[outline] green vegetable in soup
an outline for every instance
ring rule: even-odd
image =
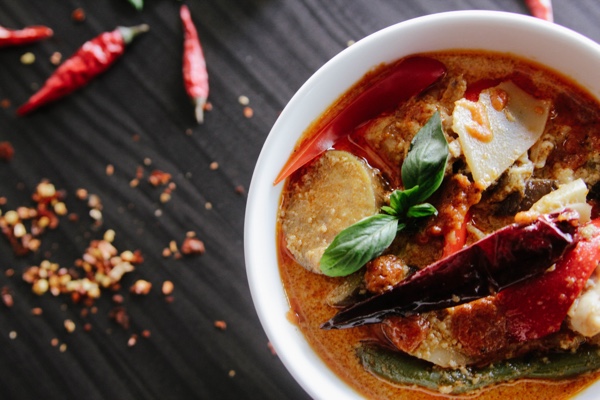
[[[485,367],[479,368],[444,369],[434,366],[428,362],[399,352],[390,350],[373,343],[362,343],[357,349],[357,354],[364,368],[369,372],[380,378],[395,384],[408,385],[414,385],[448,394],[461,394],[488,387],[492,385],[509,382],[518,379],[533,379],[556,380],[574,377],[600,368],[600,349],[594,346],[584,345],[576,351],[552,352],[542,357],[531,355],[525,357],[497,362]]]

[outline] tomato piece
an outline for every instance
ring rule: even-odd
[[[497,295],[499,306],[504,309],[507,320],[508,331],[514,341],[525,341],[542,337],[559,330],[573,302],[580,294],[589,278],[600,262],[600,218],[590,222],[598,229],[591,237],[581,238],[573,248],[567,251],[563,257],[556,263],[555,268],[539,276],[506,289]]]

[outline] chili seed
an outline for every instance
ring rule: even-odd
[[[35,61],[35,55],[31,52],[27,52],[20,56],[20,62],[25,65],[30,65],[34,63]]]
[[[165,295],[169,295],[173,292],[174,288],[174,286],[172,282],[168,280],[166,281],[164,281],[162,287],[162,293]]]

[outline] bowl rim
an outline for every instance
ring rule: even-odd
[[[331,104],[370,69],[383,62],[390,62],[407,55],[439,49],[486,49],[480,45],[486,40],[477,37],[465,38],[464,42],[473,41],[474,45],[444,47],[445,43],[456,39],[451,34],[411,43],[401,36],[425,30],[438,31],[448,28],[456,29],[461,24],[467,24],[474,29],[490,29],[495,26],[512,26],[507,35],[526,32],[533,33],[536,39],[552,39],[550,43],[541,41],[540,46],[559,47],[567,53],[560,62],[556,62],[556,57],[543,57],[552,50],[536,50],[535,54],[525,54],[529,42],[506,44],[506,38],[488,37],[492,51],[512,53],[546,66],[550,58],[554,59],[550,68],[562,73],[583,86],[590,76],[600,75],[592,69],[593,65],[600,65],[600,45],[583,35],[565,27],[525,15],[499,11],[467,10],[445,12],[418,17],[394,24],[369,35],[334,56],[315,72],[296,92],[285,107],[266,138],[255,167],[248,193],[244,225],[244,248],[247,277],[253,302],[260,321],[267,336],[285,367],[305,391],[313,398],[361,398],[363,397],[329,369],[307,342],[300,330],[287,319],[289,304],[281,282],[276,250],[275,223],[283,183],[274,186],[272,182],[295,145],[302,132]],[[572,68],[572,55],[582,53],[596,62]],[[600,387],[598,381],[576,396],[580,400],[593,399],[592,389]],[[402,51],[385,49],[372,50],[392,41],[401,41]],[[600,100],[600,78],[598,83],[587,88],[591,95]],[[355,70],[339,73],[339,65],[355,65]],[[369,61],[367,54],[375,54],[376,61]],[[285,134],[291,125],[295,133]],[[424,49],[412,52],[413,48]]]

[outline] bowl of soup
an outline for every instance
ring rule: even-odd
[[[573,31],[532,17],[501,12],[463,11],[431,15],[399,23],[364,38],[332,58],[297,91],[274,124],[257,161],[248,196],[244,234],[246,267],[252,298],[263,327],[283,364],[312,398],[436,398],[464,394],[478,398],[592,398],[600,375],[600,285],[596,286],[600,256],[600,221],[598,215],[600,196],[600,45]]]

